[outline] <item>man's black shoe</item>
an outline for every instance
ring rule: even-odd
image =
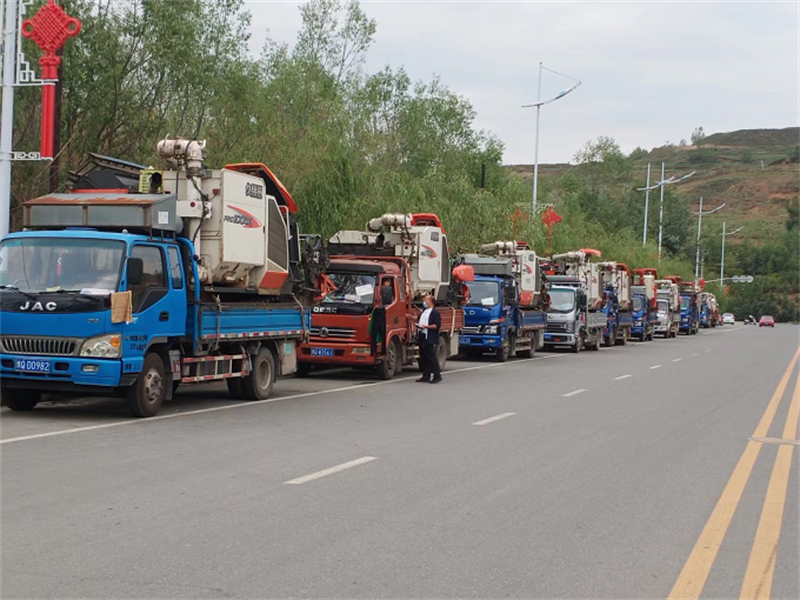
[[[440,376],[438,376],[431,380],[430,383],[435,384],[439,383],[444,379]]]
[[[430,379],[423,377],[415,381],[417,382],[426,383],[430,383],[431,381]]]

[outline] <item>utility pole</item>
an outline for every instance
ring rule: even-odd
[[[698,217],[698,224],[696,244],[696,253],[695,276],[695,285],[698,285],[699,280],[700,260],[700,248],[701,228],[702,216],[705,214],[711,214],[723,208],[727,204],[725,203],[709,211],[703,212],[703,197],[700,198]]]
[[[726,237],[733,235],[737,233],[743,229],[743,226],[731,232],[726,232],[726,222],[723,222],[723,228],[721,236],[722,236],[721,257],[720,280],[720,289],[722,289],[724,281],[725,246]]]
[[[644,220],[643,233],[643,247],[646,246],[648,221],[649,207],[650,179],[651,168],[651,164],[648,162],[647,169],[646,196],[645,199]],[[662,174],[662,180],[663,178],[663,172]]]
[[[0,237],[4,237],[10,231],[11,181],[11,171],[13,143],[14,99],[16,72],[16,37],[18,13],[18,0],[5,0],[5,18],[3,30],[4,35],[3,39],[2,108],[0,114]]]
[[[665,163],[662,162],[661,176],[660,197],[659,225],[658,234],[658,261],[660,265],[662,254],[662,245],[663,223],[664,188],[665,188],[664,182],[665,172]]]
[[[539,133],[540,121],[541,99],[542,71],[542,62],[539,62],[539,67],[538,86],[536,108],[535,145],[534,168],[533,194],[532,205],[532,218],[534,222],[536,218],[538,189],[538,170],[539,166],[538,162],[539,144]]]

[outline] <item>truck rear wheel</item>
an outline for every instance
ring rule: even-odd
[[[525,349],[516,351],[516,356],[520,358],[528,359],[533,358],[535,353],[536,339],[535,333],[529,338],[530,344],[530,348]]]
[[[145,356],[140,374],[135,384],[129,387],[126,394],[129,412],[136,417],[151,417],[158,413],[166,397],[166,380],[163,360],[157,353],[151,352]]]
[[[275,359],[273,353],[269,348],[262,346],[252,360],[252,369],[250,374],[242,379],[243,394],[246,399],[251,400],[261,400],[266,399],[270,396],[275,380]]]
[[[2,392],[2,398],[3,404],[13,411],[31,411],[37,404],[41,397],[41,393],[33,390],[17,389],[7,389]]]
[[[226,383],[229,395],[233,399],[245,399],[242,383],[242,379],[240,376],[235,378],[230,378],[226,379]]]
[[[617,330],[616,327],[612,326],[609,331],[608,337],[604,341],[604,345],[608,347],[614,346],[616,343]]]
[[[631,331],[627,328],[623,328],[622,333],[622,337],[617,340],[618,344],[624,346],[627,344],[628,341],[629,331]]]

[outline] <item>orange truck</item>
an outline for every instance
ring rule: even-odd
[[[298,374],[305,377],[315,368],[340,366],[375,370],[381,379],[390,379],[414,362],[418,355],[416,344],[416,324],[421,313],[423,297],[428,294],[433,296],[442,320],[437,356],[441,369],[449,357],[458,353],[459,334],[464,322],[463,304],[467,282],[475,278],[472,268],[462,265],[452,269],[446,234],[437,216],[430,214],[386,214],[368,222],[364,231],[339,231],[328,242],[329,265],[326,272],[333,290],[313,309],[309,339],[300,348]]]

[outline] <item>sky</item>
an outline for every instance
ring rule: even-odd
[[[602,135],[613,137],[626,153],[639,146],[646,149],[690,139],[694,127],[702,126],[707,134],[743,129],[799,126],[800,78],[800,9],[797,2],[737,1],[702,2],[658,1],[621,2],[383,1],[361,1],[362,9],[377,22],[377,30],[363,69],[370,74],[386,66],[404,67],[413,81],[429,81],[436,75],[454,92],[468,99],[476,110],[475,128],[490,131],[505,144],[505,164],[533,164],[536,110],[520,106],[537,100],[538,64],[581,81],[579,89],[540,110],[540,163],[568,162],[586,142]],[[301,22],[298,2],[245,0],[252,17],[250,50],[256,55],[267,39],[294,45]],[[547,98],[572,85],[570,81],[544,71],[541,97]]]

